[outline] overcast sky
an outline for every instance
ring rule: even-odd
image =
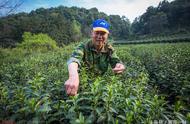
[[[95,7],[99,10],[99,11],[104,12],[109,15],[112,14],[116,14],[121,16],[123,15],[127,17],[131,22],[137,17],[143,14],[149,6],[154,6],[154,7],[158,6],[159,2],[163,0],[24,0],[24,2],[18,11],[22,11],[29,12],[32,10],[34,10],[41,7],[45,8],[56,7],[61,5],[70,7],[72,6],[83,7],[89,9]],[[170,2],[174,0],[168,0]]]

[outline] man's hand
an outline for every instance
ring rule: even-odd
[[[116,68],[111,69],[115,72],[114,73],[120,74],[118,73],[122,73],[125,69],[125,66],[123,64],[119,63],[117,63],[115,67]]]
[[[75,96],[77,93],[79,85],[79,78],[77,77],[75,78],[70,78],[65,82],[65,86],[67,95],[71,96]]]
[[[68,67],[69,74],[69,78],[65,83],[65,87],[67,95],[71,96],[75,96],[77,93],[79,85],[79,76],[77,71],[78,67],[78,64],[74,62],[73,62],[69,64]]]

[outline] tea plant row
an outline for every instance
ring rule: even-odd
[[[81,123],[79,124],[89,123],[150,123],[155,120],[180,120],[188,121],[190,115],[188,107],[189,97],[183,94],[188,94],[189,80],[189,49],[188,44],[176,44],[172,46],[167,44],[164,48],[162,45],[134,46],[122,46],[116,47],[118,54],[125,64],[126,66],[126,71],[121,75],[116,75],[112,73],[111,68],[104,76],[97,76],[83,69],[80,71],[80,85],[78,95],[73,97],[68,97],[65,92],[64,83],[68,77],[67,67],[66,62],[75,45],[66,46],[63,48],[57,49],[53,51],[35,51],[33,52],[24,50],[19,48],[13,49],[0,49],[1,56],[0,61],[0,120],[12,120],[17,123]],[[173,98],[178,99],[176,100],[169,100],[170,94],[176,94]]]

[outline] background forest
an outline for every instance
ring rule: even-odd
[[[108,15],[102,12],[99,12],[98,9],[94,8],[89,9],[73,7],[68,7],[60,6],[55,8],[43,9],[45,8],[40,8],[29,13],[21,13],[15,14],[0,18],[0,46],[5,47],[15,47],[16,44],[21,42],[23,33],[26,32],[30,32],[35,34],[40,33],[44,33],[49,35],[52,39],[56,41],[59,46],[79,41],[84,38],[88,38],[91,28],[91,24],[95,19],[99,18],[103,18],[107,20],[111,25],[111,39],[118,40],[124,39],[129,40],[139,39],[152,36],[168,35],[177,34],[188,34],[190,30],[190,22],[189,24],[190,16],[190,0],[177,0],[170,2],[164,0],[156,7],[151,6],[147,8],[146,12],[142,15],[138,17],[131,23],[128,18],[124,16],[120,17],[119,15]]]

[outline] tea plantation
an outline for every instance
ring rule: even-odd
[[[163,44],[125,45],[116,45],[117,54],[126,65],[126,69],[124,73],[119,75],[112,73],[111,68],[104,76],[98,76],[91,74],[84,69],[81,70],[80,75],[80,85],[78,95],[73,97],[70,97],[65,94],[64,83],[68,77],[68,72],[66,62],[74,47],[78,44],[73,44],[59,48],[48,50],[49,49],[28,50],[21,47],[10,49],[0,49],[0,120],[12,120],[12,121],[20,124],[31,123],[41,124],[48,123],[80,124],[99,123],[111,123],[118,124],[122,123],[133,124],[143,124],[155,123],[160,121],[165,122],[169,122],[174,121],[178,123],[188,123],[190,120],[190,63],[190,43],[176,43],[170,44],[165,43]]]

